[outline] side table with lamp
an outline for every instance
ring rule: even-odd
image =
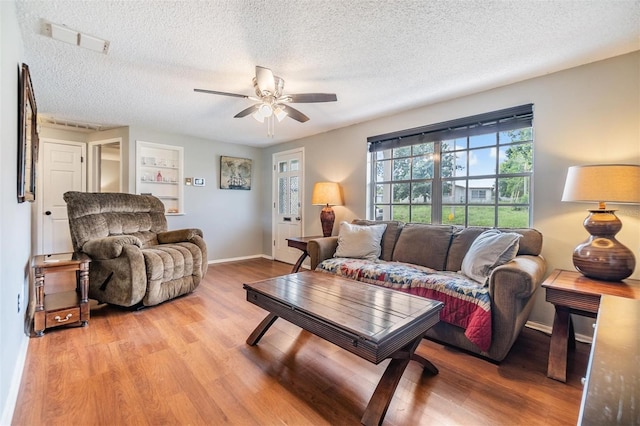
[[[619,281],[631,276],[635,267],[635,258],[633,252],[617,240],[615,236],[622,227],[621,221],[615,214],[615,209],[606,208],[606,202],[618,204],[640,204],[640,165],[607,164],[597,165],[574,166],[569,168],[561,201],[598,203],[598,209],[589,209],[590,213],[583,224],[590,236],[587,240],[577,246],[573,253],[573,262],[576,269],[591,278],[609,281]]]
[[[622,226],[613,209],[606,208],[606,202],[628,204],[640,204],[640,165],[607,164],[606,165],[576,166],[569,168],[561,201],[586,202],[597,202],[600,208],[589,210],[590,214],[584,221],[584,226],[590,234],[589,238],[577,246],[573,253],[573,263],[578,272],[573,271],[555,270],[542,285],[546,290],[546,300],[556,306],[549,353],[547,376],[565,383],[568,348],[575,345],[571,314],[597,318],[602,296],[615,296],[633,299],[640,299],[640,280],[632,280],[626,279],[633,273],[636,262],[633,252],[616,240],[615,236]]]
[[[298,272],[303,262],[308,255],[307,248],[308,241],[316,238],[329,237],[332,233],[335,220],[335,214],[330,206],[343,205],[343,201],[340,187],[338,183],[332,182],[318,182],[314,184],[311,204],[324,206],[321,212],[320,217],[323,232],[323,236],[297,237],[291,237],[287,238],[288,246],[298,249],[303,252],[293,267],[292,273]]]

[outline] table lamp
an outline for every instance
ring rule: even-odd
[[[342,205],[343,203],[339,184],[334,182],[317,182],[314,186],[311,203],[314,205],[323,205],[324,207],[321,212],[320,217],[324,237],[331,236],[335,219],[335,214],[331,206],[336,205]]]
[[[606,202],[629,204],[640,204],[640,165],[608,164],[604,165],[590,165],[569,167],[561,201],[588,202],[599,202],[598,209],[591,209],[583,224],[590,235],[588,239],[576,247],[573,253],[573,261],[575,268],[587,277],[610,281],[619,281],[628,277],[633,273],[635,266],[635,258],[632,251],[616,240],[615,236],[622,227],[622,223],[615,214],[615,210],[606,207]]]

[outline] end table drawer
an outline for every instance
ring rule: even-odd
[[[74,323],[80,321],[80,307],[72,307],[74,308],[62,309],[57,311],[47,312],[46,317],[46,322],[45,327],[48,328]]]
[[[592,314],[596,314],[598,310],[600,299],[600,294],[583,294],[575,292],[568,292],[551,288],[546,288],[546,301],[556,305],[564,306],[569,308],[587,312]]]

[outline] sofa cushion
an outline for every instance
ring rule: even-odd
[[[395,221],[376,221],[360,219],[356,219],[351,222],[357,225],[369,225],[386,224],[387,226],[382,238],[382,249],[380,259],[387,261],[391,260],[396,243],[405,222]]]
[[[338,245],[334,257],[355,258],[374,260],[379,259],[381,252],[381,242],[383,234],[387,228],[387,224],[368,225],[370,226],[354,225],[344,221],[340,223],[338,241]]]
[[[484,231],[496,228],[482,227],[457,227],[454,233],[449,251],[445,270],[455,272],[461,270],[463,259],[476,238]],[[538,230],[530,228],[497,228],[503,232],[514,232],[523,236],[519,241],[519,246],[517,255],[529,255],[536,256],[540,255],[542,248],[542,235]]]
[[[446,259],[454,229],[454,226],[409,223],[403,227],[395,247],[392,258],[393,261],[415,264],[438,270],[445,270]]]
[[[475,227],[466,227],[468,228],[457,227],[454,232],[454,233],[449,251],[445,270],[455,272],[461,270],[463,260],[470,247],[478,236],[483,232],[491,228]]]
[[[481,233],[474,241],[465,256],[462,263],[461,273],[485,286],[493,269],[513,259],[518,251],[519,245],[519,241],[523,236],[519,234],[510,232],[502,232],[496,229],[490,229]]]

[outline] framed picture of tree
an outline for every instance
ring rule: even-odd
[[[226,156],[221,156],[220,163],[220,189],[226,189],[249,190],[251,189],[252,168],[252,159],[239,158]]]
[[[36,183],[36,164],[38,155],[39,143],[37,127],[37,109],[30,75],[29,68],[26,64],[22,64],[20,76],[19,95],[18,168],[17,191],[17,198],[19,203],[27,201],[31,202],[35,201]]]

